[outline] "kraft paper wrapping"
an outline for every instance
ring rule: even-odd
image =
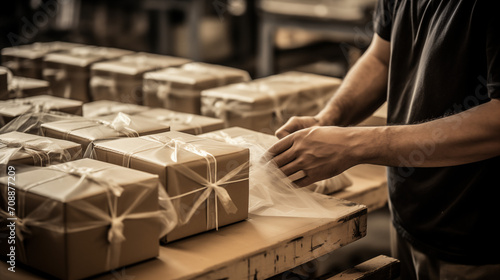
[[[53,95],[61,97],[79,100],[85,102],[91,101],[89,84],[90,80],[90,68],[93,63],[116,58],[125,55],[132,54],[132,51],[110,48],[91,46],[84,46],[58,53],[52,53],[45,56],[44,61],[43,78],[50,82],[51,91]]]
[[[313,115],[321,110],[334,93],[340,84],[340,79],[305,73],[295,72],[288,72],[281,74],[275,75],[245,83],[240,83],[202,91],[202,115],[220,118],[225,121],[226,127],[238,126],[256,131],[272,134],[292,116],[303,115]]]
[[[143,77],[144,73],[162,68],[179,66],[192,61],[184,58],[153,54],[141,52],[135,54],[123,56],[117,59],[96,63],[91,66],[91,78],[90,82],[91,92],[93,100],[112,100],[126,103],[139,104],[143,103],[142,93]]]
[[[82,102],[77,100],[72,100],[45,95],[36,96],[23,98],[11,99],[4,101],[0,101],[0,122],[3,126],[15,118],[25,114],[43,112],[56,111],[68,114],[78,115],[82,116]]]
[[[0,179],[1,202],[0,217],[3,223],[15,222],[15,246],[16,260],[59,278],[66,279],[79,279],[159,256],[159,237],[172,229],[176,222],[176,217],[171,204],[164,210],[159,208],[159,190],[164,201],[169,199],[159,186],[158,176],[89,159],[83,159],[72,162],[35,169],[31,171],[16,174],[16,185],[7,184],[7,177]],[[7,242],[1,242],[0,250],[4,256],[11,251]],[[8,195],[15,193],[15,203],[8,204]],[[7,228],[2,226],[4,234]]]
[[[82,150],[81,145],[73,142],[57,139],[45,137],[19,132],[8,132],[10,133],[0,134],[0,165],[2,169],[0,172],[0,177],[7,174],[3,173],[8,165],[28,165],[43,166],[75,160],[82,157]]]
[[[37,79],[42,79],[43,60],[44,56],[50,53],[59,52],[82,46],[84,46],[80,44],[56,41],[54,42],[37,42],[32,44],[10,47],[2,49],[2,65],[11,69],[15,76],[27,77]]]
[[[5,100],[9,98],[8,85],[9,76],[12,75],[8,69],[4,67],[0,67],[0,100]]]
[[[189,63],[177,68],[170,68],[144,74],[144,105],[155,107],[160,107],[181,112],[196,114],[201,114],[200,107],[200,96],[202,90],[250,80],[248,72],[238,69],[217,65],[194,62]]]
[[[36,96],[42,95],[46,95],[50,94],[49,81],[14,76],[10,82],[8,87],[9,93],[9,98],[20,98]]]
[[[108,115],[119,113],[123,113],[127,114],[132,115],[149,110],[151,108],[144,106],[108,100],[100,100],[98,101],[94,101],[83,104],[83,116],[89,118]]]
[[[224,123],[221,119],[207,117],[198,115],[178,112],[160,108],[156,108],[140,112],[134,116],[143,117],[161,124],[169,126],[171,131],[177,131],[195,135],[221,129],[224,128]]]
[[[278,138],[272,135],[262,133],[239,127],[233,127],[198,135],[201,137],[221,141],[236,146],[249,148],[251,153],[250,156],[250,161],[253,169],[257,169],[261,168],[260,157],[266,154],[269,148],[278,141]],[[308,189],[314,192],[322,194],[330,194],[346,188],[352,185],[352,180],[344,173],[343,173],[331,178],[319,181],[306,187]],[[262,189],[258,187],[262,178],[257,175],[262,172],[252,172],[252,168],[249,175],[251,175],[250,182],[250,205],[257,205],[261,204],[262,197],[267,197],[262,193]]]
[[[179,216],[179,225],[162,239],[165,243],[247,219],[248,215],[248,164],[249,156],[248,149],[234,146],[209,139],[205,139],[179,132],[172,131],[164,133],[143,137],[122,139],[97,143],[94,148],[93,157],[99,160],[153,173],[159,175],[160,181],[165,187]]]
[[[90,144],[98,140],[105,140],[123,137],[135,137],[169,131],[169,127],[137,117],[128,115],[121,113],[117,114],[97,117],[92,119],[85,118],[65,120],[46,123],[41,125],[42,135],[59,139],[72,141],[81,144],[85,154]]]

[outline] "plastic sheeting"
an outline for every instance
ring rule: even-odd
[[[272,136],[259,133],[244,133],[237,136],[232,136],[223,130],[219,131],[200,135],[202,137],[219,140],[234,145],[248,148],[250,152],[250,185],[249,212],[256,215],[294,217],[315,217],[319,218],[331,216],[332,210],[325,206],[330,197],[320,193],[316,193],[307,188],[299,188],[286,176],[282,172],[273,162],[271,156],[267,151],[270,146],[276,142],[276,138]],[[352,181],[348,178],[346,174],[341,174],[330,179],[336,184],[343,184],[342,188],[352,184]],[[324,184],[333,183],[331,181]]]

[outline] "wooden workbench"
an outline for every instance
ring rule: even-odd
[[[358,203],[367,206],[369,212],[376,210],[385,206],[388,200],[387,178],[386,171],[386,167],[382,166],[364,164],[353,167],[345,172],[353,182],[351,186],[341,191],[331,194],[334,197]]]
[[[251,215],[248,220],[221,228],[217,231],[212,231],[174,242],[160,248],[160,254],[158,258],[97,276],[95,279],[221,279],[264,279],[285,271],[324,255],[361,238],[366,235],[367,207],[331,196],[325,202],[330,209],[335,209],[335,214],[328,218],[294,218],[270,217]],[[364,201],[371,205],[381,204],[372,193],[380,193],[385,187],[380,170],[360,166],[348,171],[354,185],[344,191],[335,195],[339,197],[357,199]],[[19,268],[16,273],[9,272],[5,262],[0,263],[0,279],[45,279],[36,272]]]

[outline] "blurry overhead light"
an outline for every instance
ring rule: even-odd
[[[247,5],[246,0],[227,0],[228,2],[228,10],[232,15],[236,16],[240,16],[244,14],[247,8]]]

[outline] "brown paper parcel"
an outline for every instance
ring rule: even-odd
[[[90,102],[83,104],[83,116],[89,118],[114,114],[119,113],[119,112],[131,115],[150,110],[150,108],[146,106],[139,105],[108,100],[101,100],[97,101]]]
[[[86,102],[91,101],[89,84],[90,80],[90,68],[93,63],[116,58],[125,55],[135,53],[131,51],[119,49],[93,46],[84,46],[71,49],[71,50],[58,53],[52,53],[45,56],[44,61],[43,78],[49,82],[53,95],[61,97],[74,99]]]
[[[31,113],[56,111],[76,115],[82,115],[82,102],[77,100],[72,100],[46,95],[37,96],[0,101],[0,122],[3,126],[15,118],[24,114]]]
[[[181,112],[196,114],[201,114],[200,107],[201,106],[200,99],[202,90],[250,80],[248,72],[238,69],[224,66],[197,62],[189,63],[177,68],[172,67],[170,68],[147,73],[144,76],[144,104],[153,107],[160,107]]]
[[[248,200],[249,194],[248,169],[249,153],[248,149],[234,146],[209,139],[205,139],[179,132],[170,132],[142,137],[115,140],[97,143],[95,147],[95,155],[96,159],[137,169],[158,174],[178,213],[180,225],[164,237],[163,241],[168,242],[240,221],[245,220],[248,216]]]
[[[190,62],[191,60],[183,58],[139,52],[134,54],[123,56],[117,59],[110,60],[96,63],[91,66],[91,74],[90,87],[93,100],[112,100],[120,102],[135,104],[143,104],[142,92],[143,78],[144,73],[158,69],[177,66]]]
[[[10,47],[2,49],[2,64],[13,71],[14,75],[19,76],[40,79],[42,78],[43,60],[44,56],[50,53],[59,52],[77,47],[84,46],[80,44],[55,41],[53,42],[37,42],[32,44]]]
[[[9,94],[8,86],[9,82],[8,82],[11,75],[10,70],[4,67],[0,67],[0,100],[5,100],[9,98],[10,97]]]
[[[80,144],[68,141],[19,132],[14,131],[0,135],[0,166],[15,165],[31,165],[42,166],[70,161],[78,159],[82,157],[82,149]]]
[[[90,144],[97,140],[103,140],[124,137],[135,137],[169,131],[169,127],[164,125],[155,123],[140,117],[131,116],[121,113],[117,114],[97,117],[92,119],[85,118],[81,118],[73,120],[65,120],[54,122],[45,123],[41,126],[43,136],[72,141],[81,144],[85,153]]]
[[[298,102],[297,89],[291,88],[286,84],[282,86],[272,85],[264,81],[259,80],[255,80],[250,82],[234,84],[202,91],[201,104],[202,115],[219,118],[224,121],[226,127],[231,127],[236,126],[272,134],[290,115],[286,114],[286,110]]]
[[[40,167],[32,171],[16,174],[16,185],[7,184],[7,176],[1,179],[1,202],[0,217],[4,222],[15,223],[15,227],[2,227],[2,231],[15,230],[16,236],[16,245],[8,245],[6,241],[0,244],[1,254],[5,256],[10,252],[10,246],[15,246],[16,260],[61,279],[78,279],[87,277],[158,256],[159,250],[159,237],[162,227],[163,217],[158,209],[158,176],[89,159],[83,159],[72,162],[46,167]],[[15,194],[15,201],[7,203],[8,198]]]
[[[214,118],[193,114],[178,112],[160,108],[154,108],[156,109],[144,110],[134,116],[144,117],[150,120],[154,120],[155,122],[169,126],[171,131],[177,131],[195,135],[221,129],[224,128],[224,122],[218,118]]]
[[[313,115],[321,110],[334,93],[340,84],[340,79],[299,72],[287,72],[247,82],[202,91],[202,115],[221,118],[225,121],[227,127],[237,126],[253,130],[272,134],[292,116],[303,115]]]

